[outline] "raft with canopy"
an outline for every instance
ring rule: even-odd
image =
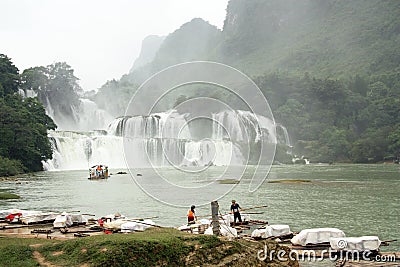
[[[106,179],[109,177],[109,173],[108,166],[104,165],[93,165],[89,170],[89,178],[87,179]]]

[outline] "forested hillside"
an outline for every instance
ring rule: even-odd
[[[226,18],[223,31],[224,40],[221,46],[221,52],[222,60],[244,70],[253,75],[279,70],[302,76],[306,71],[318,77],[348,78],[350,74],[370,75],[388,71],[399,70],[400,54],[398,47],[400,28],[400,2],[395,0],[382,1],[378,0],[355,0],[349,1],[327,0],[256,0],[252,1],[240,0],[231,0],[228,5]]]
[[[400,156],[400,50],[398,44],[400,36],[400,1],[321,1],[317,0],[301,1],[290,0],[278,1],[254,1],[230,0],[223,32],[225,36],[221,49],[222,60],[246,71],[254,77],[272,107],[276,120],[287,127],[294,143],[296,152],[309,157],[314,161],[327,161],[376,162],[395,159]]]
[[[54,129],[56,126],[50,117],[46,115],[43,105],[35,98],[23,98],[18,92],[21,85],[21,81],[19,71],[6,55],[0,54],[0,152],[0,176],[11,175],[27,171],[35,171],[42,170],[42,165],[41,161],[52,157],[52,152],[51,145],[47,136],[47,130]]]

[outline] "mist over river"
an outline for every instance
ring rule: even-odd
[[[335,227],[344,231],[347,236],[376,235],[382,240],[400,239],[400,166],[393,164],[367,165],[344,164],[340,165],[319,165],[273,165],[266,181],[253,193],[248,192],[249,177],[245,173],[240,183],[230,192],[219,200],[221,212],[228,212],[231,199],[235,199],[243,208],[268,204],[268,208],[261,210],[254,210],[265,213],[252,215],[252,219],[266,220],[271,224],[289,224],[293,231],[314,227]],[[130,217],[147,217],[158,216],[156,223],[165,226],[178,226],[186,222],[187,207],[174,207],[160,202],[149,196],[141,190],[129,173],[119,175],[115,174],[124,169],[112,169],[113,176],[106,180],[88,180],[88,170],[64,171],[49,171],[17,176],[16,180],[5,180],[0,185],[0,189],[7,189],[21,196],[19,200],[0,200],[0,209],[16,208],[23,209],[61,211],[80,211],[84,213],[93,213],[98,217],[108,214],[118,212]],[[225,169],[222,167],[212,166],[201,172],[186,173],[165,167],[157,170],[162,174],[168,175],[173,183],[182,183],[186,186],[200,187],[204,183],[215,183],[211,190],[228,190],[233,185],[216,183],[214,177]],[[136,169],[134,173],[141,173],[140,181],[152,184],[151,169]],[[312,181],[307,183],[268,183],[270,180],[302,179]],[[209,205],[198,206],[198,203],[192,203],[197,205],[197,215],[210,213]],[[400,242],[398,241],[381,250],[400,251]],[[185,199],[190,203],[191,195],[173,197]],[[230,169],[231,178],[240,178]]]

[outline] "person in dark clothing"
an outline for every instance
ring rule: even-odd
[[[232,204],[230,209],[234,216],[234,221],[233,225],[237,224],[236,223],[236,219],[237,220],[241,223],[242,221],[240,213],[240,209],[241,209],[240,205],[234,200],[232,200]]]

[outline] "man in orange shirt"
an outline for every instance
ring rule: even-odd
[[[193,204],[188,212],[188,224],[194,224],[195,222],[196,217],[195,214],[195,207]]]

